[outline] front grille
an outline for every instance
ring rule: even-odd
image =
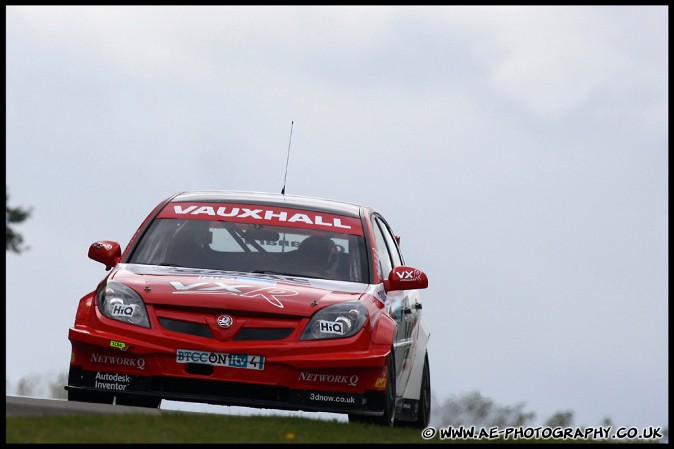
[[[167,318],[159,317],[160,324],[166,329],[170,331],[192,335],[208,338],[214,338],[208,326],[204,324],[176,320]]]
[[[255,341],[276,340],[280,340],[286,338],[292,333],[293,329],[275,328],[242,328],[234,337],[234,341]]]

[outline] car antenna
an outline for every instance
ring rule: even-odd
[[[292,133],[294,121],[291,121],[291,125],[289,143],[287,153],[287,158],[285,171],[283,188],[282,189],[281,194],[285,196],[286,181],[287,177],[288,165],[290,150],[291,143],[292,137]]]

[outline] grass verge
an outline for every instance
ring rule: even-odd
[[[14,417],[6,417],[6,443],[412,443],[416,444],[428,442],[421,438],[420,430],[409,428],[387,428],[374,425],[291,417],[259,416],[237,416],[185,413],[172,413],[163,415],[89,415]]]

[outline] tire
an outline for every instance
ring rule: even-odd
[[[388,427],[394,426],[395,422],[396,383],[395,362],[393,349],[392,347],[388,363],[387,374],[387,382],[385,400],[384,416],[374,417],[374,423]]]
[[[159,408],[161,404],[162,400],[161,398],[147,397],[120,396],[119,396],[117,396],[116,405],[133,406],[137,407],[150,408]]]
[[[76,390],[67,390],[67,397],[68,401],[86,402],[93,403],[112,404],[114,399],[114,395],[109,393],[95,392]]]
[[[428,353],[426,353],[425,358],[422,375],[422,380],[419,398],[419,405],[417,419],[413,424],[413,427],[421,429],[425,429],[429,425],[431,410],[431,386],[429,362]]]

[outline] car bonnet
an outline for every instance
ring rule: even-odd
[[[119,264],[110,279],[127,285],[139,294],[146,304],[182,307],[209,308],[246,311],[250,312],[300,316],[310,316],[322,307],[340,302],[358,300],[369,285],[348,282],[264,274],[147,265]]]

